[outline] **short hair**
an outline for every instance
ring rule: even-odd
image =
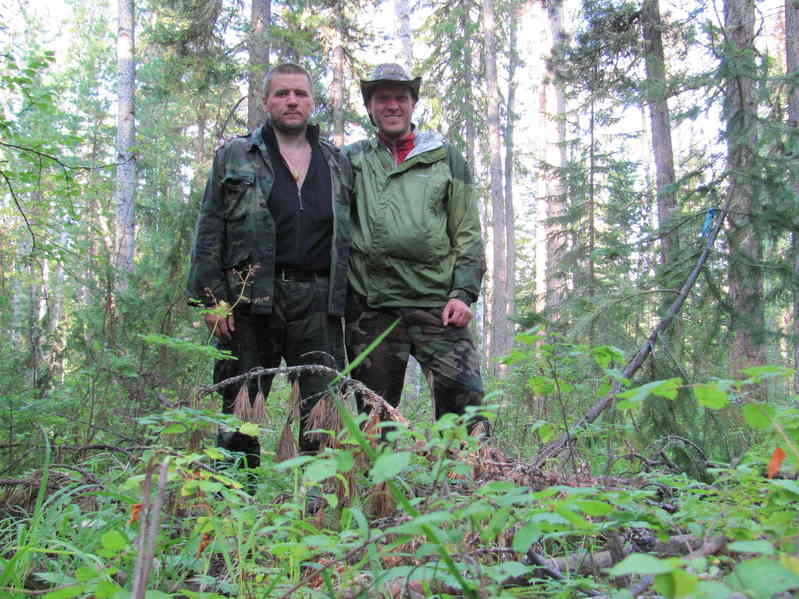
[[[276,75],[285,74],[299,74],[303,75],[307,78],[310,90],[313,90],[313,85],[310,74],[302,67],[293,63],[283,63],[269,70],[265,78],[264,89],[264,97],[268,96],[271,82]]]

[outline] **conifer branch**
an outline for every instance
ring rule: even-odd
[[[623,379],[630,380],[644,363],[651,353],[659,337],[670,325],[679,312],[695,284],[713,248],[716,239],[728,215],[731,203],[731,196],[729,196],[706,240],[702,251],[693,269],[680,289],[679,294],[647,339],[634,356],[627,364],[622,374]],[[621,390],[622,384],[617,380],[613,384],[609,393],[599,399],[571,431],[568,430],[557,439],[547,444],[532,460],[533,468],[539,468],[548,460],[560,454],[572,441],[574,432],[582,429],[596,420],[602,412],[612,405],[617,395]]]

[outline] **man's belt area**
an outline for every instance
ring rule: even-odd
[[[328,278],[329,273],[325,272],[304,271],[302,270],[287,268],[277,268],[274,279],[288,282],[295,281],[312,281],[320,279]]]

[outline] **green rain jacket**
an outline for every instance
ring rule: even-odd
[[[416,133],[413,148],[404,161],[397,166],[389,149],[376,138],[355,143],[344,148],[351,161],[355,179],[355,198],[353,211],[352,234],[353,243],[349,279],[354,291],[366,297],[370,308],[443,306],[450,298],[458,298],[469,304],[477,299],[485,269],[485,258],[475,191],[469,170],[463,157],[436,132]]]
[[[268,207],[268,200],[274,179],[274,173],[260,127],[248,135],[232,139],[216,152],[212,172],[207,183],[197,224],[188,282],[188,293],[193,303],[211,306],[223,301],[240,306],[249,304],[253,313],[266,315],[272,311],[275,268],[275,224]],[[334,224],[330,269],[330,282],[328,298],[328,312],[333,315],[343,315],[346,298],[347,272],[351,241],[350,206],[352,190],[352,172],[347,158],[338,148],[323,140],[319,140],[322,153],[330,169]],[[311,140],[318,139],[318,126],[309,126]]]

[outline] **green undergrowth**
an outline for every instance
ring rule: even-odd
[[[50,463],[49,452],[41,468],[30,476],[26,497],[18,485],[5,492],[0,527],[0,595],[13,599],[37,595],[49,599],[125,599],[132,596],[144,518],[141,505],[156,498],[159,466],[167,462],[164,501],[154,533],[154,551],[146,586],[148,599],[178,598],[391,597],[633,597],[631,589],[643,584],[650,596],[703,598],[746,597],[766,599],[799,590],[799,482],[799,411],[787,402],[766,402],[754,390],[766,380],[792,374],[776,367],[746,370],[742,378],[690,384],[674,377],[626,389],[616,406],[617,419],[576,432],[573,451],[541,472],[528,467],[522,451],[512,452],[514,436],[506,434],[507,395],[492,394],[482,414],[492,421],[494,436],[489,443],[468,435],[464,419],[447,416],[435,423],[391,430],[385,443],[362,431],[367,416],[355,416],[339,401],[340,431],[329,431],[334,444],[315,456],[302,456],[280,462],[266,450],[260,468],[248,472],[231,465],[237,458],[213,447],[210,435],[192,451],[198,433],[222,425],[261,435],[265,448],[277,437],[276,425],[257,429],[211,411],[182,408],[142,419],[159,441],[134,460],[99,453],[72,471]],[[664,445],[650,454],[632,422],[652,396],[674,403],[688,396],[700,407],[746,430],[753,443],[735,462],[722,462],[706,452],[701,479],[680,469]],[[554,374],[545,361],[508,381],[524,381],[532,397],[574,403],[574,394],[595,395],[619,376],[617,349],[572,347]],[[527,429],[541,444],[573,426],[577,414],[553,412]],[[589,569],[579,566],[612,550],[615,543],[616,558]],[[529,351],[561,352],[564,348],[530,343]],[[578,374],[587,363],[596,370],[593,380]],[[560,572],[553,576],[540,568],[541,558]],[[660,549],[676,539],[685,546],[669,552]],[[613,446],[613,460],[598,449]],[[712,551],[701,548],[717,540],[720,544]]]

